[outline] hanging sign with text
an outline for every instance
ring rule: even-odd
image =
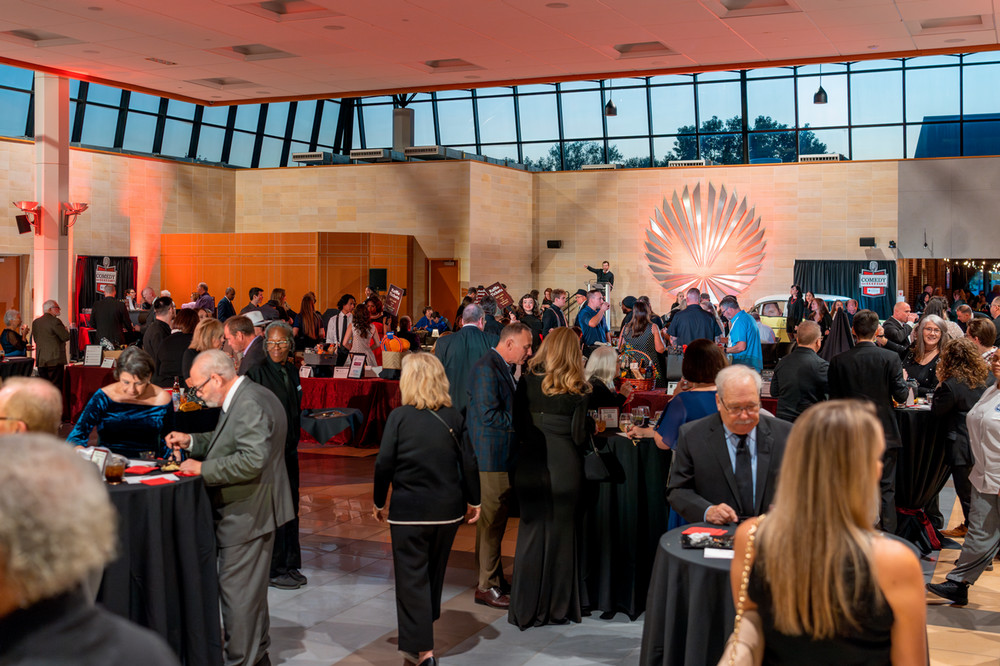
[[[486,292],[496,300],[498,309],[502,309],[515,303],[509,294],[500,282],[497,282],[486,287]]]
[[[398,314],[402,299],[405,294],[405,289],[399,287],[395,285],[390,285],[387,292],[384,304],[384,311],[394,316],[398,316]]]

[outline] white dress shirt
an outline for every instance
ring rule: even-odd
[[[1000,493],[1000,390],[994,385],[986,390],[980,399],[967,415],[967,424],[970,443],[975,462],[969,476],[969,480],[978,491],[985,495],[995,495]]]

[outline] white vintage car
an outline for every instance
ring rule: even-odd
[[[787,293],[770,295],[757,299],[751,312],[758,314],[762,322],[773,330],[777,342],[790,342],[786,329],[786,319],[785,310],[789,296]],[[816,294],[815,296],[824,300],[832,313],[834,301],[841,300],[845,305],[851,297],[825,294]]]

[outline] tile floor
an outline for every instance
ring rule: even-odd
[[[304,572],[310,584],[296,591],[269,590],[273,663],[298,666],[359,665],[398,665],[404,663],[397,651],[392,565],[388,528],[370,518],[373,458],[342,457],[302,453],[301,528]],[[474,526],[461,527],[451,556],[444,590],[441,619],[435,625],[435,652],[447,665],[527,665],[564,664],[568,666],[638,664],[643,618],[631,623],[622,613],[610,622],[589,616],[581,624],[536,628],[523,632],[507,623],[506,613],[474,604],[475,567],[472,554]],[[970,593],[971,603],[964,610],[935,604],[928,608],[928,629],[932,664],[1000,666],[1000,566],[997,572],[986,573]],[[944,577],[959,551],[941,551],[940,561],[926,560],[923,565],[929,581]],[[505,557],[513,556],[517,521],[509,527],[503,550]],[[942,507],[953,507],[953,515],[960,515],[952,490],[942,494]]]

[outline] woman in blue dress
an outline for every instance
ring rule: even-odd
[[[27,348],[24,338],[28,329],[22,323],[22,317],[18,310],[11,309],[4,312],[4,327],[0,335],[0,346],[2,346],[3,353],[0,357],[4,356],[11,357],[25,357]]]
[[[87,446],[92,431],[96,426],[100,445],[127,457],[137,458],[143,452],[157,452],[161,449],[165,421],[172,412],[171,396],[167,391],[151,383],[154,366],[153,360],[147,353],[136,347],[129,347],[118,358],[114,373],[116,382],[100,389],[92,396],[67,439],[72,445]]]

